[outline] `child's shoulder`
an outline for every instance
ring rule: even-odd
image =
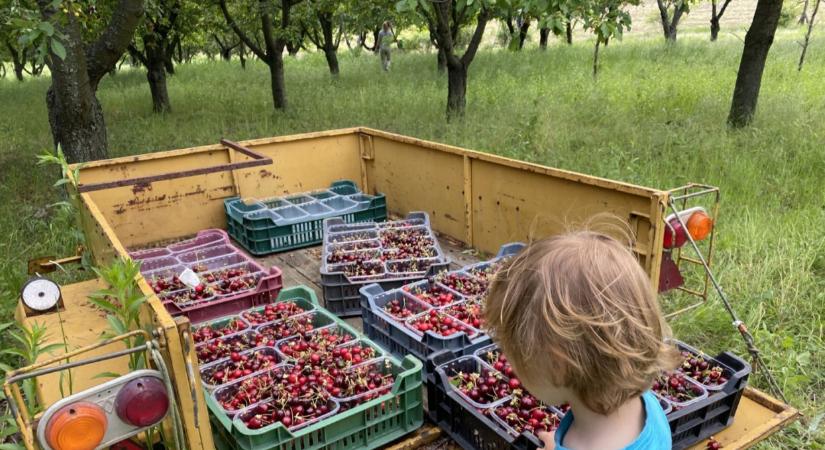
[[[671,431],[665,414],[661,406],[657,397],[650,391],[646,391],[642,396],[645,408],[646,416],[645,425],[643,430],[636,442],[628,446],[626,450],[670,450],[672,446]]]

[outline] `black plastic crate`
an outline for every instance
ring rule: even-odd
[[[445,386],[435,368],[452,360],[457,357],[452,351],[446,350],[434,354],[427,361],[426,367],[427,371],[426,375],[429,415],[430,419],[444,431],[465,450],[500,450],[505,449],[528,450],[534,450],[542,447],[541,441],[530,433],[523,433],[518,436],[511,435],[491,417],[472,407],[453,390]]]
[[[508,433],[489,417],[470,405],[456,392],[446,387],[435,368],[461,356],[446,350],[431,355],[426,364],[426,381],[428,400],[428,413],[431,419],[465,450],[499,450],[503,449],[532,450],[543,447],[538,439],[526,432],[516,437]],[[704,357],[721,366],[729,376],[728,381],[721,389],[710,392],[708,397],[694,404],[667,414],[672,436],[672,450],[683,450],[716,434],[733,423],[734,417],[751,372],[751,367],[747,362],[729,352],[724,352],[712,358],[682,342],[674,341],[679,348]]]
[[[340,317],[361,316],[362,310],[359,295],[359,288],[372,283],[377,283],[385,289],[394,289],[411,282],[435,276],[439,273],[448,270],[450,261],[443,252],[430,226],[428,215],[423,212],[411,212],[403,220],[379,223],[367,222],[348,224],[339,218],[324,219],[324,240],[321,270],[321,284],[326,308]],[[426,230],[425,236],[432,240],[433,257],[403,258],[396,260],[384,260],[378,259],[367,261],[375,266],[379,273],[369,276],[352,277],[347,275],[342,268],[353,263],[328,263],[327,258],[335,251],[355,244],[370,245],[350,252],[377,255],[390,250],[382,248],[380,241],[381,233],[397,224],[406,223],[410,229]],[[396,265],[413,262],[420,264],[420,270],[395,273],[391,270]],[[352,241],[337,240],[352,234]]]
[[[732,424],[751,371],[751,366],[744,360],[729,352],[724,352],[708,359],[721,366],[729,376],[728,381],[720,390],[708,392],[709,396],[702,401],[680,410],[671,412],[667,417],[670,425],[674,450],[679,450],[687,448],[715,434]],[[677,346],[694,354],[708,356],[688,345],[677,341]]]
[[[364,333],[392,354],[398,357],[410,354],[425,362],[434,353],[444,350],[449,350],[456,356],[464,356],[491,343],[489,336],[482,332],[472,336],[462,333],[447,337],[443,337],[428,333],[420,334],[408,328],[398,319],[392,319],[383,307],[393,300],[408,301],[424,306],[424,310],[449,308],[449,305],[441,308],[418,301],[400,287],[386,291],[383,285],[371,284],[360,289],[360,305],[362,316]],[[469,276],[474,271],[480,270],[518,253],[525,247],[523,243],[510,243],[502,246],[496,257],[488,261],[472,264],[451,273],[461,273]],[[437,283],[435,286],[453,296],[454,300],[452,306],[470,298]],[[434,285],[429,279],[406,284],[404,288],[430,287]]]

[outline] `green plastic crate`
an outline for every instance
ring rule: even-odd
[[[222,449],[259,450],[371,449],[383,446],[419,428],[423,423],[422,374],[422,362],[411,356],[407,356],[402,360],[386,355],[400,369],[391,392],[342,413],[337,414],[291,433],[281,424],[258,430],[249,430],[239,421],[231,420],[209,394],[206,398],[215,437]],[[318,306],[317,298],[312,290],[304,286],[281,290],[278,300],[303,298]],[[338,326],[350,331],[363,341],[378,349],[377,345],[359,333],[345,322],[333,316]],[[327,312],[323,307],[315,306],[319,311]]]
[[[278,198],[266,199],[251,205],[245,203],[238,197],[227,198],[224,203],[227,220],[227,229],[230,235],[252,254],[258,256],[300,248],[321,243],[323,236],[323,219],[331,217],[340,217],[346,223],[353,223],[369,221],[384,221],[387,217],[386,199],[384,194],[370,195],[362,194],[353,181],[341,180],[333,183],[328,190],[315,191]],[[311,213],[301,210],[303,215],[292,219],[282,217],[276,221],[269,211],[291,210],[305,208],[310,206],[329,209],[329,211]],[[336,201],[353,203],[350,207],[338,210],[326,206]],[[303,203],[299,203],[303,199],[307,200]]]

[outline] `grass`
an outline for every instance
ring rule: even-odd
[[[112,157],[216,142],[221,137],[241,139],[363,125],[638,184],[667,189],[691,181],[721,186],[723,194],[715,267],[723,286],[752,332],[793,405],[803,410],[808,420],[763,443],[760,448],[825,448],[825,436],[820,426],[825,410],[821,397],[825,387],[825,343],[823,337],[825,290],[825,122],[825,43],[814,40],[804,72],[796,72],[798,29],[780,33],[769,57],[755,125],[742,131],[729,131],[725,123],[742,42],[728,34],[712,45],[705,35],[680,34],[678,46],[666,47],[660,39],[635,38],[613,43],[603,51],[603,67],[597,82],[590,77],[591,45],[583,42],[569,48],[555,43],[546,53],[531,49],[520,54],[498,51],[481,51],[471,67],[467,115],[463,123],[445,124],[446,78],[437,74],[433,54],[396,54],[391,74],[380,73],[377,57],[342,53],[340,80],[331,81],[321,55],[286,60],[286,75],[290,106],[287,112],[272,112],[267,70],[254,61],[245,71],[237,63],[205,62],[182,66],[168,84],[174,112],[167,116],[153,115],[144,71],[125,71],[104,80],[99,93],[106,115]],[[51,146],[44,99],[49,80],[35,79],[21,83],[0,80],[0,134],[5,138],[0,149],[0,286],[2,320],[9,320],[19,287],[25,280],[25,259],[43,254],[65,255],[72,251],[76,238],[64,231],[71,220],[46,207],[60,198],[49,180],[55,179],[54,169],[34,166],[35,156]],[[671,321],[677,336],[710,352],[729,349],[744,355],[744,347],[715,296],[706,305]],[[676,295],[662,298],[666,310],[685,300]],[[760,376],[752,383],[765,387]]]

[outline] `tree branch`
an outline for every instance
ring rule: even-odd
[[[265,62],[268,61],[266,54],[262,51],[260,47],[253,42],[240,28],[230,14],[226,5],[226,0],[220,0],[219,3],[220,8],[225,19],[230,27],[246,46],[260,59]]]
[[[477,20],[477,26],[469,44],[464,54],[461,59],[462,64],[466,67],[470,65],[480,45],[486,26],[487,21],[491,18],[491,12],[486,8],[482,7],[482,9],[479,13]]]
[[[143,53],[138,50],[134,43],[130,43],[127,49],[129,53],[132,57],[136,59],[145,66],[148,66],[148,62],[146,58]]]
[[[725,0],[725,1],[719,11],[718,15],[717,16],[716,15],[717,19],[721,19],[721,18],[725,12],[726,9],[731,2],[731,0]]]
[[[111,71],[131,42],[135,31],[143,14],[143,0],[120,0],[114,11],[109,23],[101,36],[91,46],[86,49],[86,60],[87,70],[91,87],[95,91],[99,82],[105,74]]]

